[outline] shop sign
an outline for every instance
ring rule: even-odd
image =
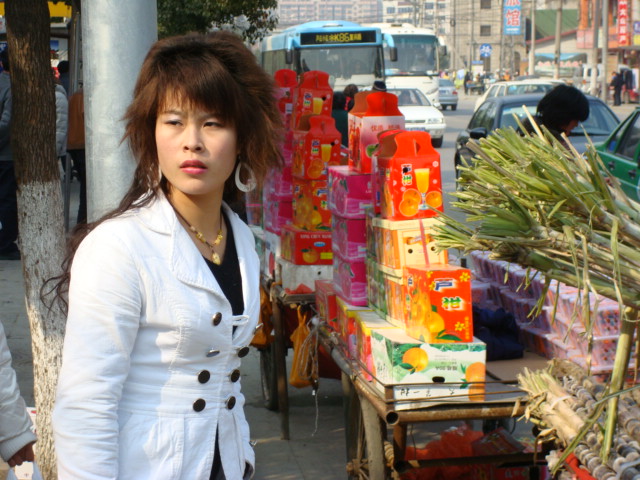
[[[505,35],[521,35],[521,0],[505,0],[504,3],[504,12],[503,10],[504,26],[503,31]]]
[[[618,34],[618,44],[622,46],[630,45],[629,17],[628,0],[619,0],[618,3],[617,32]]]

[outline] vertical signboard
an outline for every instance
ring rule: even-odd
[[[617,24],[618,44],[621,46],[625,46],[630,45],[629,13],[629,5],[628,0],[618,0],[618,13]]]
[[[504,0],[504,10],[503,14],[504,20],[504,26],[503,31],[505,35],[521,35],[521,0]]]

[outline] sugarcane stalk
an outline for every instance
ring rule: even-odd
[[[609,393],[614,395],[608,400],[607,411],[607,415],[605,425],[605,432],[601,452],[601,457],[605,462],[609,457],[617,422],[617,410],[619,397],[615,394],[621,390],[627,373],[635,325],[629,318],[634,311],[627,306],[622,317],[620,335],[617,342],[615,359],[609,389]]]

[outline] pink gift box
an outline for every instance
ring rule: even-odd
[[[291,166],[286,166],[279,170],[273,169],[267,172],[264,183],[263,192],[263,202],[266,206],[269,201],[275,199],[280,200],[284,199],[288,200],[292,200],[293,194],[293,183],[292,170]]]
[[[271,200],[269,203],[265,202],[264,209],[264,217],[263,219],[265,228],[274,233],[280,234],[284,226],[291,223],[293,216],[293,205],[292,201],[278,200]]]
[[[372,205],[372,175],[369,173],[360,173],[348,166],[332,166],[328,168],[328,181],[329,188],[328,199],[329,209],[335,214],[348,218],[364,218],[366,209]]]
[[[338,251],[345,258],[352,260],[364,259],[366,255],[366,230],[365,219],[350,219],[335,215],[332,216],[332,242],[334,251]]]
[[[340,257],[339,253],[334,250],[333,261],[333,277],[336,294],[349,303],[356,306],[367,306],[367,282],[366,267],[364,259],[352,261]]]

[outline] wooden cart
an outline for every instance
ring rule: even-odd
[[[378,389],[361,374],[361,369],[346,353],[346,347],[336,334],[321,327],[318,331],[320,341],[342,372],[342,379],[347,457],[347,471],[352,479],[382,480],[390,478],[399,478],[398,474],[413,468],[452,464],[511,463],[532,465],[544,459],[535,459],[533,454],[514,454],[498,456],[411,461],[404,461],[407,442],[407,429],[410,424],[445,421],[481,420],[486,421],[521,416],[524,411],[525,394],[516,387],[516,375],[525,366],[534,369],[546,366],[546,359],[533,354],[526,354],[525,358],[513,361],[501,361],[488,364],[488,377],[486,398],[484,402],[472,402],[447,396],[423,398],[424,407],[404,409],[398,405],[397,388],[405,388],[409,386],[386,385]],[[279,410],[281,422],[281,439],[289,440],[288,379],[285,358],[288,346],[287,327],[284,323],[283,310],[295,305],[312,305],[315,300],[315,295],[292,295],[286,293],[276,284],[270,286],[275,340],[267,351],[261,351],[261,372],[265,404]]]

